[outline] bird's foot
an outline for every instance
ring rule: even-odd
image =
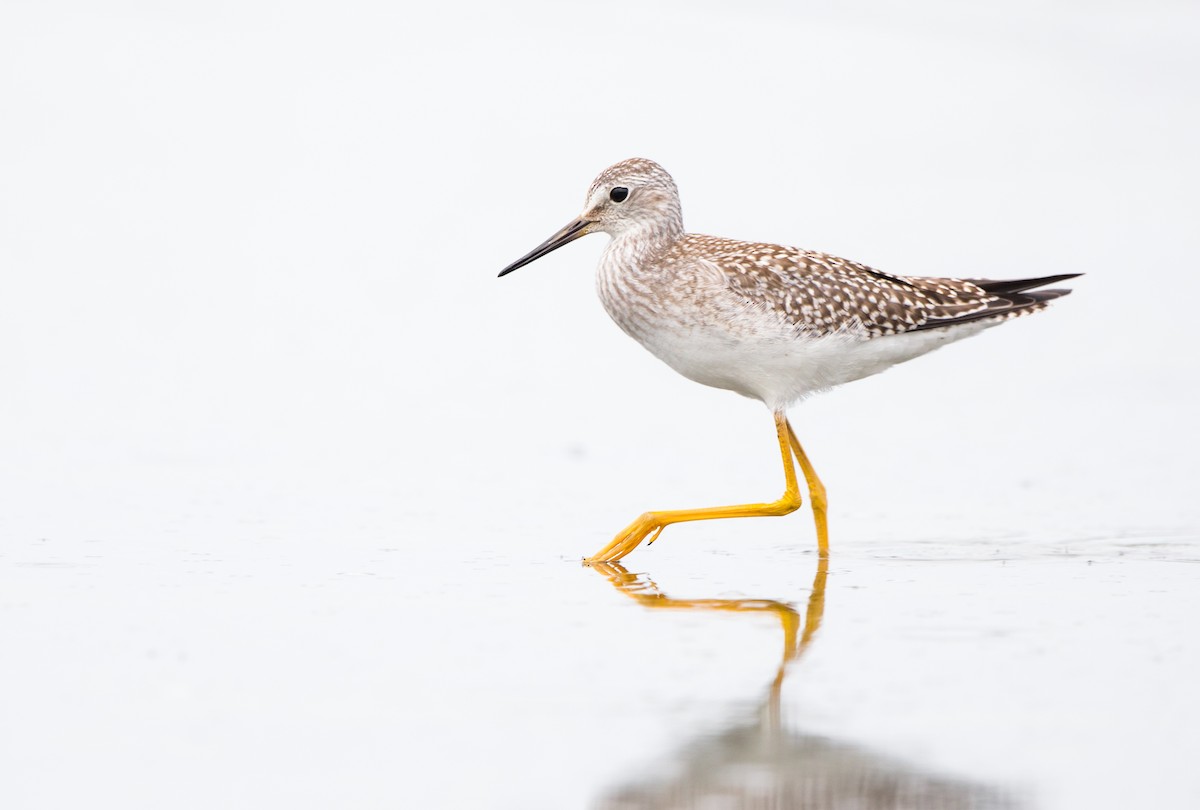
[[[612,562],[622,559],[644,541],[651,544],[656,540],[668,523],[662,521],[660,516],[652,512],[647,512],[640,516],[615,536],[613,540],[594,555],[584,560],[585,564]]]

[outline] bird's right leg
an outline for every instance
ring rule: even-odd
[[[808,485],[816,528],[819,556],[825,559],[829,554],[829,545],[827,519],[827,501],[826,490],[803,449],[789,421],[784,419],[794,457],[800,466]]]

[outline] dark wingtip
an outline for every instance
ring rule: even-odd
[[[1039,279],[1029,279],[1006,282],[973,282],[997,297],[984,309],[959,317],[944,319],[933,319],[916,327],[911,331],[919,331],[942,328],[970,322],[995,318],[1005,318],[1026,312],[1035,312],[1043,309],[1048,302],[1070,294],[1073,290],[1066,288],[1056,288],[1045,290],[1024,291],[1042,284],[1077,277],[1080,273]],[[1015,290],[1003,288],[1004,283],[1019,287]]]
[[[989,293],[1002,296],[1018,293],[1082,276],[1082,273],[1070,273],[1043,277],[1007,280],[970,279],[970,281]]]

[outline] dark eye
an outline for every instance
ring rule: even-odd
[[[629,189],[625,187],[614,187],[610,192],[610,198],[613,202],[620,203],[624,201],[628,197]]]

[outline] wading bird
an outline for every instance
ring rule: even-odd
[[[1080,275],[1070,274],[1005,281],[897,276],[831,255],[772,244],[748,242],[684,233],[678,189],[672,177],[655,162],[635,157],[601,171],[588,190],[582,215],[498,275],[505,275],[589,233],[604,232],[612,237],[600,260],[597,276],[598,294],[611,319],[652,353],[688,379],[762,401],[773,413],[786,481],[785,493],[773,502],[693,509],[645,512],[588,561],[619,561],[648,537],[651,544],[668,524],[707,519],[785,515],[802,504],[793,460],[804,473],[812,502],[820,556],[828,556],[827,501],[825,491],[785,414],[789,405],[811,394],[866,377],[1012,318],[1036,312],[1070,290],[1039,288]]]

